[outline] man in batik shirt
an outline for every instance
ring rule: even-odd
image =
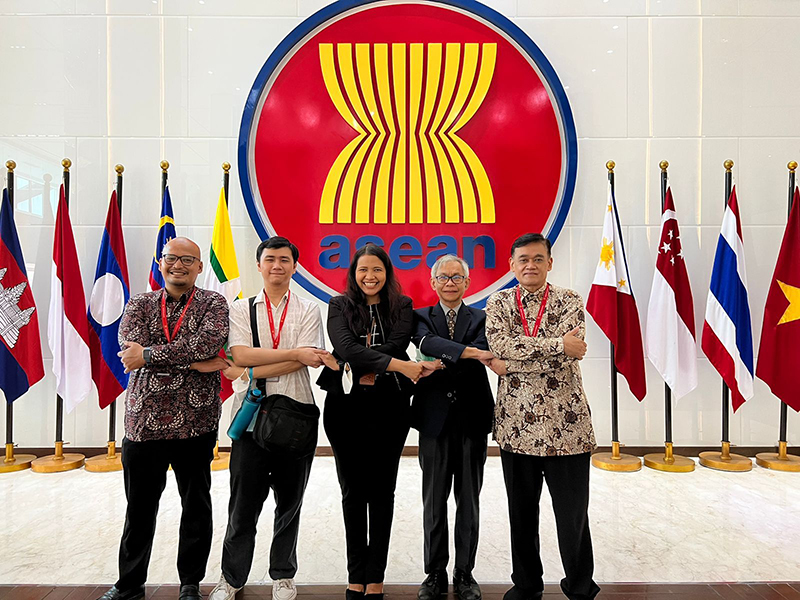
[[[539,553],[539,505],[542,483],[546,481],[553,503],[562,562],[566,576],[561,582],[562,591],[572,600],[590,600],[600,592],[593,578],[593,555],[588,518],[590,452],[596,447],[588,403],[583,388],[579,362],[586,352],[583,301],[576,292],[547,283],[547,274],[552,268],[551,243],[540,234],[524,234],[513,243],[509,263],[520,285],[493,294],[486,304],[486,335],[491,352],[497,357],[489,365],[500,376],[495,413],[494,436],[499,445],[508,499],[512,550],[513,586],[505,595],[505,600],[537,600],[543,595],[543,569]]]

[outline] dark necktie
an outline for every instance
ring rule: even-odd
[[[456,321],[456,313],[454,309],[450,309],[447,314],[447,323],[449,334],[450,339],[454,338],[455,327]]]

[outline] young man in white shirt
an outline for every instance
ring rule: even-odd
[[[251,323],[251,299],[238,299],[231,308],[229,346],[234,362],[241,368],[242,376],[257,379],[267,395],[282,394],[302,403],[314,404],[307,366],[318,367],[326,355],[320,310],[316,303],[296,296],[289,289],[291,279],[296,270],[299,252],[288,239],[275,236],[261,243],[256,252],[257,266],[265,285],[253,301],[260,347],[254,347]],[[230,463],[230,488],[229,517],[222,555],[222,576],[208,600],[231,600],[246,583],[253,559],[258,518],[270,490],[274,492],[276,504],[269,573],[273,581],[273,600],[292,600],[298,596],[293,578],[297,570],[296,550],[301,506],[313,458],[313,452],[301,458],[292,458],[265,450],[253,440],[254,417],[246,432],[233,442]],[[241,403],[241,394],[237,394],[237,404]],[[233,414],[239,409],[235,404]]]

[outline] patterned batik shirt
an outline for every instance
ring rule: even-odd
[[[164,289],[133,296],[127,305],[119,328],[119,342],[132,341],[151,348],[151,363],[131,372],[126,397],[125,424],[126,437],[133,442],[141,441],[190,438],[217,430],[220,416],[220,372],[203,373],[190,369],[191,363],[207,360],[217,355],[226,342],[229,330],[228,305],[224,297],[215,292],[194,287],[175,300]],[[162,320],[161,303],[165,294],[167,320],[171,335],[194,289],[194,296],[180,327],[171,343],[167,343]]]
[[[550,284],[548,299],[537,336],[526,337],[516,301],[516,287],[493,294],[486,304],[486,335],[492,354],[505,361],[507,374],[500,377],[495,411],[494,438],[502,449],[509,452],[538,456],[560,456],[591,452],[596,446],[589,407],[583,387],[579,361],[564,354],[563,336],[578,327],[581,340],[585,334],[585,319],[582,299],[576,292]],[[518,285],[529,326],[532,332],[542,302],[545,286],[532,293]]]

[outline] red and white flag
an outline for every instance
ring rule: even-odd
[[[61,187],[55,228],[48,329],[48,342],[53,355],[53,372],[56,378],[57,392],[62,398],[68,413],[88,396],[92,386],[91,363],[89,347],[89,326],[87,318],[87,309],[76,248],[63,186]]]
[[[697,387],[697,359],[693,301],[671,190],[667,189],[661,222],[662,227],[657,260],[648,308],[646,342],[648,357],[670,388],[676,400],[684,396]]]
[[[599,261],[587,302],[586,309],[614,346],[614,358],[617,369],[625,378],[633,395],[641,401],[646,393],[646,383],[642,337],[638,312],[631,288],[620,225],[615,203],[613,190],[609,184],[607,208],[604,221],[602,246]]]

